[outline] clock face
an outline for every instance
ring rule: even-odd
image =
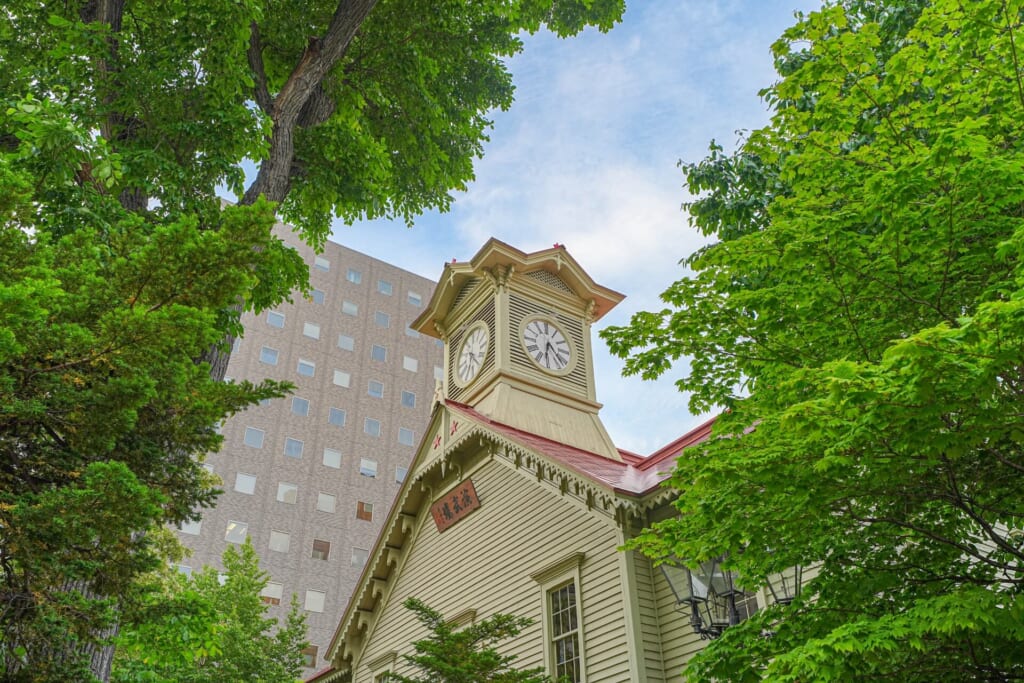
[[[480,370],[487,353],[489,340],[486,326],[480,325],[471,329],[462,344],[458,357],[457,374],[459,381],[463,384],[468,383],[474,379]]]
[[[564,370],[569,364],[572,358],[572,351],[570,345],[562,331],[549,321],[542,319],[534,319],[526,324],[522,331],[522,341],[528,353],[535,362],[546,370],[555,371]]]

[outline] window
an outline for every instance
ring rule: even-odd
[[[264,407],[269,406],[272,400],[268,398],[264,398],[259,400],[259,406]]]
[[[400,444],[408,446],[414,446],[414,434],[413,430],[406,428],[399,428],[398,436],[398,440]]]
[[[372,521],[373,507],[372,503],[367,503],[362,501],[358,501],[356,515],[357,519],[368,521]]]
[[[333,384],[346,388],[350,387],[351,379],[350,373],[335,368],[333,375]]]
[[[371,358],[376,361],[385,362],[387,357],[386,347],[378,345],[373,345],[371,351]]]
[[[269,549],[276,552],[287,553],[290,547],[290,534],[280,531],[272,530],[270,534],[269,545]]]
[[[314,539],[312,545],[311,558],[325,561],[329,559],[330,551],[330,542],[324,540]]]
[[[341,310],[343,314],[351,316],[358,316],[358,305],[355,303],[347,300],[343,301]]]
[[[342,334],[339,335],[337,345],[340,349],[348,351],[354,351],[354,338],[347,335]]]
[[[358,568],[362,568],[366,563],[368,559],[368,550],[362,548],[354,547],[353,546],[351,556],[351,566]]]
[[[297,485],[286,482],[279,482],[277,493],[277,501],[288,504],[295,504],[297,500]]]
[[[581,680],[582,670],[580,654],[579,621],[575,581],[570,582],[548,592],[549,625],[550,629],[549,642],[551,650],[554,676],[560,680],[565,680],[576,683]]]
[[[418,372],[418,360],[415,358],[407,356],[403,356],[403,369],[412,372]]]
[[[443,368],[440,366],[434,366],[434,377],[435,381],[443,381],[444,376],[443,373]]]
[[[225,540],[232,543],[236,543],[240,544],[244,543],[247,533],[247,523],[235,521],[229,521],[227,525],[225,536]]]
[[[377,477],[377,470],[378,466],[377,461],[366,458],[361,458],[359,470],[360,475],[372,478]]]
[[[234,486],[234,491],[250,495],[254,493],[257,478],[255,475],[239,472],[236,474],[236,478]]]
[[[338,408],[331,407],[329,410],[328,423],[340,427],[344,427],[346,420],[346,411]]]
[[[336,497],[330,494],[319,492],[316,507],[317,510],[329,513],[334,513],[336,509]]]
[[[311,590],[307,590],[305,594],[304,608],[308,611],[315,612],[323,612],[324,610],[326,593],[322,591]]]
[[[405,330],[405,335],[411,338],[420,338],[420,333],[416,330],[408,326]]]
[[[241,338],[235,337],[232,342],[232,347],[231,352],[236,353],[240,351],[241,347]]]
[[[403,483],[407,477],[408,471],[408,467],[402,466],[396,466],[395,475],[395,479],[396,483]]]
[[[372,436],[379,437],[381,433],[381,425],[380,421],[372,418],[364,418],[364,433]]]
[[[190,535],[200,535],[202,520],[190,521],[182,522],[179,526],[179,530],[183,533]]]
[[[362,272],[356,269],[348,268],[346,275],[346,280],[351,283],[356,284],[361,284],[362,278]]]
[[[405,407],[411,408],[415,408],[416,402],[416,396],[414,392],[406,391],[403,390],[401,394],[401,404]]]
[[[297,366],[297,373],[302,376],[313,377],[315,374],[315,362],[303,359],[299,359]]]
[[[311,645],[300,651],[303,659],[303,666],[307,668],[313,668],[316,664],[318,652],[318,646],[314,645]]]
[[[304,444],[303,441],[289,437],[286,437],[285,442],[284,453],[286,456],[298,459],[302,457]]]
[[[187,565],[177,564],[179,565],[175,565],[178,571],[179,572],[187,577],[192,577],[192,568]]]
[[[391,282],[381,279],[377,282],[377,289],[379,293],[390,296],[393,292],[393,287]]]
[[[333,449],[325,448],[323,452],[323,464],[327,467],[334,468],[336,469],[341,467],[341,460],[342,456],[340,451]]]
[[[390,328],[390,318],[389,314],[383,312],[377,311],[374,316],[375,324],[377,327],[386,328]]]
[[[325,301],[325,294],[322,290],[312,289],[311,300],[316,304],[323,305]]]
[[[320,256],[316,256],[314,260],[314,268],[325,272],[330,270],[330,261],[325,258]]]
[[[308,416],[309,408],[309,401],[306,399],[298,397],[292,397],[291,406],[291,413],[302,416]]]
[[[261,590],[261,598],[264,603],[272,605],[279,605],[283,594],[283,584],[272,582],[268,582],[265,587]]]
[[[422,297],[418,292],[409,291],[407,294],[407,303],[413,306],[418,307],[422,306]]]
[[[276,328],[283,328],[285,324],[285,315],[276,311],[268,311],[266,321],[267,325]]]
[[[246,427],[243,439],[243,443],[247,446],[254,448],[262,448],[265,434],[263,430],[251,427]]]
[[[278,359],[278,350],[269,347],[263,346],[260,351],[259,358],[260,362],[270,365],[277,365]]]
[[[305,322],[303,328],[303,335],[309,338],[314,339],[319,339],[320,335],[320,327],[317,323]]]
[[[370,380],[368,383],[368,394],[372,397],[379,398],[383,398],[383,392],[384,388],[383,383],[375,380]]]

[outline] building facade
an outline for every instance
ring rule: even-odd
[[[319,256],[283,226],[277,226],[281,238],[295,247],[309,264],[312,294],[258,315],[243,314],[244,334],[233,348],[226,375],[237,380],[285,379],[297,387],[291,396],[266,402],[235,416],[223,425],[224,444],[220,452],[207,456],[208,467],[223,480],[224,493],[199,523],[182,525],[179,538],[194,554],[184,561],[183,572],[206,565],[219,566],[226,545],[250,539],[271,579],[263,595],[274,616],[284,616],[294,593],[306,613],[309,638],[308,664],[313,667],[320,659],[410,465],[429,416],[437,378],[442,378],[443,343],[409,328],[431,297],[434,282],[329,241]]]

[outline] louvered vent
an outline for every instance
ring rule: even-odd
[[[479,284],[480,280],[477,278],[472,279],[463,286],[458,293],[451,307],[453,309],[463,302],[469,295]]]
[[[485,321],[488,330],[489,340],[489,347],[484,363],[477,376],[478,378],[492,369],[495,361],[495,312],[494,303],[491,299],[477,311],[475,315],[466,322],[455,336],[450,340],[449,349],[448,377],[449,397],[454,400],[459,401],[468,392],[470,388],[475,386],[475,381],[466,387],[460,387],[456,382],[455,372],[458,362],[458,354],[467,331],[478,321]],[[460,299],[471,286],[475,285],[475,281],[466,285],[458,295]]]
[[[555,315],[535,303],[516,294],[510,294],[509,300],[510,308],[510,328],[515,336],[510,342],[512,362],[519,367],[533,372],[547,378],[551,377],[540,370],[527,355],[517,335],[522,321],[529,316],[538,315],[552,316],[569,337],[574,347],[573,352],[577,356],[574,368],[568,375],[560,376],[557,381],[563,382],[583,395],[587,395],[587,374],[585,364],[580,356],[583,352],[583,325],[581,319],[560,315]]]
[[[573,294],[573,290],[560,278],[556,275],[545,270],[537,270],[525,274],[525,276],[540,282],[545,285],[566,293]]]

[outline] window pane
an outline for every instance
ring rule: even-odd
[[[374,317],[376,326],[383,328],[390,328],[390,316],[386,313],[378,311],[376,312]]]
[[[266,321],[269,326],[277,328],[283,328],[285,323],[285,318],[284,314],[274,311],[268,311]]]
[[[246,427],[243,440],[243,443],[247,446],[254,448],[262,448],[265,434],[263,430],[251,427]]]
[[[239,544],[244,543],[247,533],[247,523],[235,521],[229,521],[226,531],[225,536],[226,541]]]
[[[179,526],[179,530],[183,533],[191,535],[200,535],[202,520],[197,520],[199,521],[183,522]]]
[[[399,428],[398,439],[399,443],[403,445],[410,446],[414,446],[414,434],[413,430],[406,428]]]
[[[347,271],[346,276],[346,280],[354,284],[361,284],[362,275],[361,271],[350,268]]]
[[[278,361],[278,350],[265,346],[261,348],[259,358],[260,362],[271,365],[276,365]]]
[[[364,418],[364,432],[369,435],[379,437],[381,432],[381,424],[378,420],[371,418]]]
[[[299,375],[311,377],[315,375],[315,362],[303,359],[300,359],[297,364],[297,372]]]
[[[354,567],[360,568],[364,566],[368,559],[368,550],[362,548],[352,547],[351,564]]]
[[[345,300],[343,301],[341,310],[344,315],[354,316],[358,315],[358,305],[353,302]]]
[[[403,356],[403,369],[413,372],[418,372],[418,360],[415,358],[407,356]]]
[[[416,398],[415,393],[408,391],[402,391],[401,398],[401,402],[404,407],[415,408],[416,402]]]
[[[396,466],[395,479],[397,483],[403,483],[406,477],[408,472],[408,468],[403,466]]]
[[[422,298],[420,294],[412,291],[409,291],[407,295],[407,302],[411,305],[418,307],[422,306]]]
[[[338,347],[344,350],[350,351],[354,350],[354,338],[343,334],[339,335],[338,342]]]
[[[320,256],[316,256],[314,260],[314,266],[317,270],[326,271],[330,271],[330,261],[325,258]]]
[[[384,362],[386,361],[386,356],[387,352],[385,347],[378,345],[373,345],[371,351],[371,358],[374,360]]]
[[[368,394],[373,397],[378,398],[383,398],[383,383],[375,380],[370,380],[368,383]]]
[[[358,501],[356,515],[358,519],[366,521],[372,521],[373,507],[372,503],[367,503],[363,501]]]
[[[304,336],[314,339],[319,339],[320,335],[320,326],[315,323],[308,322],[304,323],[303,332]]]
[[[391,282],[384,280],[378,280],[377,288],[380,293],[387,295],[391,295],[393,291],[393,287]]]
[[[325,448],[323,452],[323,464],[328,467],[335,468],[340,468],[342,455],[340,451],[333,449]]]
[[[312,559],[316,559],[325,561],[329,559],[330,549],[330,542],[324,540],[314,539],[312,545],[312,550],[311,555]]]
[[[360,466],[359,471],[361,475],[373,478],[377,476],[377,470],[378,466],[377,461],[363,457],[360,461]]]
[[[277,497],[277,501],[288,504],[295,504],[297,500],[297,485],[285,482],[280,482],[278,486]]]
[[[289,437],[286,437],[285,442],[284,454],[289,457],[296,458],[302,458],[304,444],[303,441]]]
[[[292,397],[291,408],[292,413],[301,416],[307,416],[309,411],[309,402],[307,399],[296,397]]]
[[[310,646],[301,650],[303,661],[303,666],[307,668],[314,668],[317,660],[318,650],[318,646],[314,645],[310,645]]]
[[[317,506],[317,510],[330,513],[334,513],[336,508],[336,496],[321,492],[318,493]]]
[[[277,552],[288,553],[290,546],[290,534],[284,532],[272,530],[270,535],[269,546],[270,550]]]
[[[322,305],[325,301],[325,293],[322,291],[317,289],[313,289],[311,297],[313,303]]]
[[[420,333],[416,330],[408,326],[405,331],[406,336],[413,338],[417,338],[420,337]]]
[[[271,582],[268,582],[264,588],[262,589],[260,594],[263,602],[270,604],[277,605],[279,604],[283,594],[283,584]]]
[[[241,493],[250,494],[254,493],[256,481],[256,476],[249,474],[237,472],[234,486],[234,490]]]
[[[344,427],[346,420],[346,411],[333,407],[329,409],[328,422],[333,425]]]
[[[351,381],[351,377],[350,373],[341,370],[335,369],[333,376],[333,383],[338,386],[349,388]]]
[[[311,590],[306,590],[304,606],[307,611],[318,612],[322,612],[324,611],[326,592]]]

